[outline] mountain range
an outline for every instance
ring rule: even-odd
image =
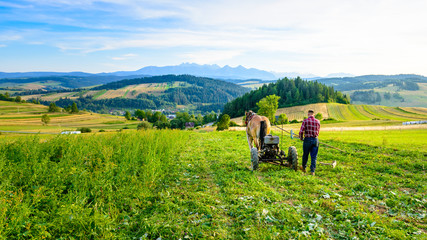
[[[236,67],[231,67],[227,65],[221,67],[215,64],[211,65],[205,64],[206,65],[201,65],[193,63],[181,63],[183,64],[172,66],[147,66],[135,71],[120,71],[105,73],[100,73],[94,74],[82,72],[14,72],[12,73],[0,72],[0,78],[16,78],[39,77],[65,76],[88,77],[108,77],[113,76],[122,77],[133,76],[131,77],[155,76],[173,74],[178,75],[185,74],[202,77],[206,77],[218,79],[236,79],[240,80],[245,79],[275,80],[286,77],[293,78],[299,76],[305,79],[317,79],[321,77],[311,74],[306,74],[295,72],[271,72],[254,68],[246,68],[240,65]],[[348,77],[352,76],[351,74],[341,73],[327,75],[327,77]]]

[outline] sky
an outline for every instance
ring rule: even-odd
[[[0,72],[57,71],[65,72],[80,71],[93,73],[136,70],[146,66],[162,66],[177,65],[184,62],[236,66],[279,72],[295,72],[325,76],[331,73],[349,73],[354,75],[377,74],[398,74],[402,73],[427,75],[427,0],[265,0],[261,1],[245,0],[216,0],[206,1],[184,0],[54,0],[0,0]]]

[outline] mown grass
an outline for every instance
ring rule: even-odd
[[[357,141],[359,136],[350,134],[354,141],[349,142],[328,138],[324,135],[323,140],[348,152],[344,153],[320,146],[319,161],[328,162],[338,160],[338,166],[334,169],[322,165],[318,166],[315,177],[272,165],[260,164],[260,171],[250,172],[250,156],[244,132],[210,132],[204,133],[164,130],[157,131],[92,134],[78,136],[20,137],[0,139],[0,235],[5,238],[108,239],[210,239],[288,239],[292,238],[347,239],[351,238],[370,239],[382,239],[425,238],[426,228],[425,219],[427,203],[424,153],[400,145],[395,148],[372,146]],[[282,149],[295,145],[301,156],[302,150],[301,140],[282,138]],[[408,132],[401,139],[410,139],[412,133]]]

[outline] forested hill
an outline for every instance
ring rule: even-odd
[[[398,75],[367,75],[354,77],[334,78],[328,78],[318,79],[317,81],[325,84],[329,86],[335,86],[335,90],[336,89],[340,91],[365,90],[372,90],[375,88],[381,88],[386,86],[391,85],[397,86],[400,90],[407,90],[414,91],[419,89],[418,83],[427,83],[427,77],[419,75],[409,74],[400,74]]]
[[[214,88],[220,91],[224,91],[233,95],[240,95],[247,91],[247,89],[238,85],[220,80],[202,77],[198,77],[190,75],[165,75],[161,76],[156,76],[139,78],[129,79],[122,80],[109,83],[93,88],[93,90],[101,90],[105,89],[110,90],[122,88],[130,85],[134,85],[150,83],[166,83],[181,82],[186,83],[200,87],[205,88]]]
[[[223,113],[230,115],[230,117],[234,117],[243,116],[245,111],[250,110],[257,111],[258,109],[256,103],[266,96],[274,94],[280,96],[279,103],[279,108],[321,102],[334,102],[348,104],[349,100],[345,94],[344,96],[341,92],[335,91],[333,87],[327,86],[316,81],[305,81],[298,77],[294,79],[285,78],[261,87],[231,101],[225,105]]]
[[[57,97],[56,104],[61,107],[65,107],[69,105],[73,102],[77,103],[79,109],[85,109],[97,112],[107,112],[111,109],[168,109],[173,110],[180,106],[184,106],[191,107],[195,110],[201,112],[220,111],[225,103],[249,91],[249,89],[235,84],[218,80],[187,75],[166,75],[123,80],[113,82],[93,88],[89,90],[82,90],[74,95],[81,95],[77,98],[72,96],[73,93],[68,94],[69,97]],[[50,101],[41,99],[40,103],[49,104]]]

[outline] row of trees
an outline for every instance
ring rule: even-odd
[[[24,102],[26,101],[21,99],[23,98],[19,97],[21,96],[11,97],[8,92],[4,93],[6,94],[1,94],[0,92],[0,100],[5,101],[9,101],[18,102],[21,103],[19,102]]]
[[[275,83],[265,84],[261,87],[231,101],[225,105],[223,113],[227,114],[231,117],[243,116],[245,111],[250,110],[256,111],[257,113],[260,107],[256,104],[266,96],[273,95],[279,96],[278,107],[285,107],[322,102],[334,102],[346,104],[350,104],[350,100],[346,95],[334,90],[334,88],[327,86],[316,81],[305,81],[298,77],[295,79],[290,79],[286,78],[279,80]]]
[[[363,103],[372,104],[380,104],[382,99],[382,97],[380,93],[373,90],[368,90],[370,91],[355,91],[351,96],[352,101],[358,101]],[[399,93],[395,92],[396,93],[384,92],[383,96],[385,100],[391,100],[392,98],[398,101],[404,102],[404,99]]]
[[[132,120],[132,118],[137,119],[148,122],[159,129],[169,128],[174,129],[184,129],[186,123],[193,123],[194,128],[201,125],[217,121],[217,114],[214,112],[212,112],[203,116],[200,114],[196,115],[192,114],[191,115],[187,112],[177,112],[175,118],[169,121],[166,115],[158,111],[154,112],[149,110],[146,111],[138,109],[134,111],[133,115],[128,111],[125,112],[125,118],[128,120]]]
[[[79,112],[79,110],[76,103],[74,101],[72,104],[64,108],[65,111],[74,114]],[[56,112],[60,112],[62,111],[60,107],[56,106],[55,102],[51,102],[49,106],[48,112],[52,113]]]

